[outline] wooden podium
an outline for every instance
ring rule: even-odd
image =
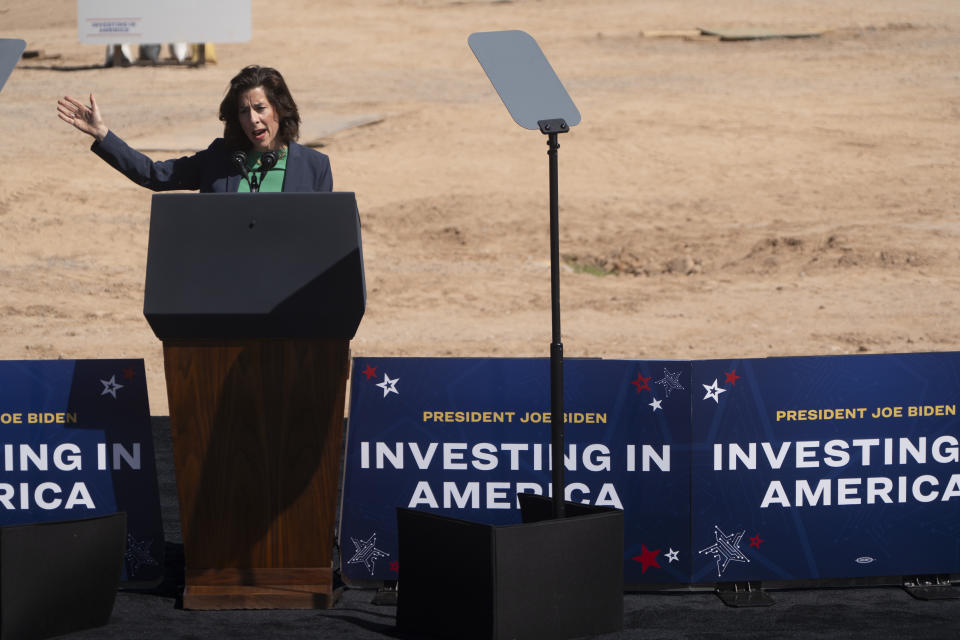
[[[144,312],[163,347],[186,566],[183,605],[187,609],[326,608],[334,602],[332,561],[350,341],[366,307],[359,220],[353,193],[321,194],[182,194],[153,196]]]

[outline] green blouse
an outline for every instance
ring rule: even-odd
[[[250,184],[260,180],[260,192],[282,192],[288,148],[284,147],[275,166],[266,172],[261,179],[260,162],[261,153],[256,151],[248,151],[248,166],[250,170],[246,179],[241,179],[237,191],[239,193],[249,193],[251,189]]]

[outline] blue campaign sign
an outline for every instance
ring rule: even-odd
[[[129,583],[149,583],[162,579],[164,545],[143,360],[59,360],[55,361],[0,361],[0,524],[22,524],[78,519],[126,511],[128,525],[127,548],[123,579]]]
[[[960,353],[924,353],[693,362],[692,373],[692,553],[695,557],[692,582],[817,579],[960,572],[960,465],[958,461]]]
[[[342,575],[352,581],[397,580],[402,559],[397,554],[396,506],[415,508],[494,525],[520,522],[515,493],[527,491],[550,496],[550,431],[549,360],[543,359],[360,358],[354,360],[340,530]],[[567,360],[564,367],[566,433],[565,469],[566,497],[570,500],[622,508],[625,512],[625,581],[629,583],[684,583],[691,572],[689,517],[690,362]],[[452,564],[471,560],[451,558]]]

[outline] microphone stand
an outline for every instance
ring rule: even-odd
[[[259,177],[256,177],[254,181],[256,186],[255,192],[259,192],[261,186],[266,176],[267,172],[275,166],[279,159],[277,152],[271,150],[261,154],[260,159]]]
[[[260,158],[259,178],[256,172],[249,170],[247,166],[248,157],[245,151],[236,151],[231,158],[235,167],[240,171],[242,178],[247,180],[251,192],[259,192],[263,181],[268,171],[276,165],[279,159],[277,152],[273,151],[267,151],[262,154]]]

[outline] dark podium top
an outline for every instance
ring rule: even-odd
[[[154,194],[152,202],[145,289],[144,315],[160,340],[196,339],[205,340],[279,338],[353,338],[365,309],[365,291],[359,217],[354,193],[345,192],[326,193],[298,193]]]

